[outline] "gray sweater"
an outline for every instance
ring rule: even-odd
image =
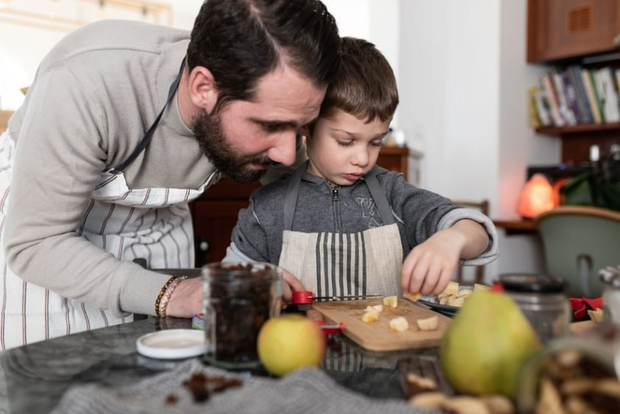
[[[426,240],[438,230],[449,227],[457,221],[466,218],[477,221],[485,227],[490,239],[490,244],[486,251],[477,258],[465,262],[469,264],[485,264],[495,259],[498,253],[496,232],[492,221],[479,212],[454,205],[450,200],[429,191],[418,188],[406,182],[403,175],[375,166],[378,171],[377,178],[386,196],[399,229],[403,248],[403,258],[412,248]],[[333,190],[326,180],[306,172],[302,178],[292,230],[306,233],[317,232],[354,233],[382,226],[384,222],[379,215],[367,185],[361,179],[349,186],[337,187],[338,196],[335,200]],[[248,259],[278,264],[282,247],[283,217],[283,208],[289,177],[256,190],[251,197],[250,208],[242,210],[232,236],[232,244],[227,253],[226,261]]]
[[[119,315],[124,312],[153,314],[155,299],[169,276],[148,271],[129,261],[121,261],[76,234],[102,171],[115,167],[129,156],[164,105],[171,82],[175,79],[189,42],[190,32],[166,27],[134,22],[108,20],[89,25],[66,36],[42,61],[24,103],[10,120],[8,130],[16,145],[11,191],[3,237],[9,268],[23,279],[54,291],[62,296],[86,302]],[[211,162],[204,156],[192,132],[181,120],[176,99],[172,100],[148,146],[124,172],[129,188],[198,188],[215,169]]]

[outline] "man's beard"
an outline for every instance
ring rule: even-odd
[[[259,180],[266,173],[266,169],[258,170],[251,168],[249,164],[258,164],[269,165],[274,164],[268,157],[257,155],[244,156],[236,154],[230,147],[223,130],[221,119],[217,113],[209,115],[204,112],[193,121],[192,129],[203,153],[213,164],[219,171],[232,180],[239,183],[249,183]],[[246,139],[253,139],[251,136]]]

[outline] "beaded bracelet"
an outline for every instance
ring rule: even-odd
[[[188,276],[182,276],[180,277],[171,277],[165,284],[161,290],[156,300],[155,305],[155,312],[157,317],[166,317],[166,308],[174,290],[180,282],[188,278]]]

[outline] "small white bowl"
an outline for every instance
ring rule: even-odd
[[[138,353],[151,358],[162,359],[176,359],[187,358],[202,355],[206,352],[208,345],[205,339],[205,335],[204,331],[189,329],[169,329],[147,334],[142,336],[136,341]]]

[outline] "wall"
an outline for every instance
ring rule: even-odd
[[[526,0],[433,0],[323,0],[337,21],[341,35],[366,38],[376,44],[394,67],[402,100],[394,124],[404,131],[409,147],[422,153],[421,186],[455,199],[490,199],[492,217],[516,218],[516,199],[524,180],[527,165],[553,163],[559,161],[559,142],[554,138],[536,136],[528,126],[527,89],[536,83],[543,68],[525,64]],[[38,63],[45,54],[65,34],[56,32],[26,28],[0,22],[0,38],[20,40],[0,43],[0,56],[8,54],[21,69],[26,83],[32,79]],[[519,271],[540,271],[542,267],[538,241],[532,236],[506,236],[500,231],[501,258],[488,267],[487,276],[494,277],[500,273]],[[174,26],[190,30],[201,3],[196,0],[174,0]],[[45,0],[23,0],[28,3]]]
[[[400,126],[405,130],[409,145],[424,152],[421,186],[453,199],[490,200],[492,217],[517,219],[516,206],[519,191],[525,179],[527,164],[551,164],[559,161],[559,145],[557,140],[537,137],[528,126],[527,89],[535,84],[543,68],[528,66],[525,62],[527,1],[471,0],[464,2],[458,0],[422,1],[400,0],[400,58],[401,90]],[[501,273],[516,272],[540,272],[544,268],[537,236],[507,236],[499,229],[500,259],[487,266],[486,276],[489,281]]]

